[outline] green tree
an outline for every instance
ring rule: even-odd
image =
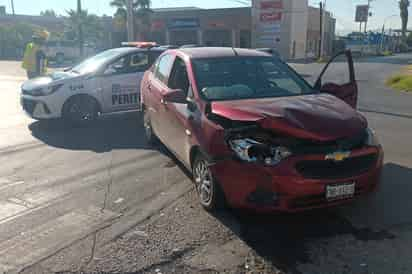
[[[41,11],[40,15],[42,16],[51,17],[57,17],[57,15],[53,9],[46,9],[48,10]]]
[[[410,5],[410,1],[408,0],[400,0],[399,3],[400,13],[402,24],[402,38],[405,42],[406,38],[406,35],[408,23],[408,18],[409,14],[408,9]]]
[[[133,0],[133,9],[134,17],[136,18],[135,23],[139,39],[143,39],[143,40],[147,39],[146,35],[150,29],[151,21],[151,16],[153,12],[151,8],[151,0]],[[127,0],[112,0],[110,3],[111,6],[117,8],[116,12],[114,16],[115,18],[115,22],[124,22],[124,27],[126,26],[127,16]]]
[[[70,40],[79,40],[79,34],[78,32],[79,28],[79,24],[81,24],[83,28],[83,31],[85,35],[85,42],[98,43],[102,39],[103,35],[103,28],[101,19],[97,16],[93,14],[89,14],[87,10],[83,10],[80,14],[75,10],[72,9],[67,11],[68,19],[68,24],[66,24],[66,37]]]

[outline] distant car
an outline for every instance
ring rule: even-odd
[[[383,163],[383,151],[373,131],[369,129],[366,119],[356,110],[357,100],[357,86],[351,52],[346,52],[350,78],[346,84],[323,83],[323,76],[328,67],[329,63],[314,86],[310,85],[285,63],[269,54],[253,50],[225,48],[190,48],[166,51],[146,73],[141,84],[142,105],[146,135],[149,142],[161,141],[192,172],[201,205],[209,211],[228,203],[231,207],[251,209],[259,211],[282,211],[291,212],[333,206],[348,202],[375,189],[379,181]]]
[[[29,80],[22,84],[21,103],[24,110],[30,117],[39,120],[62,118],[72,123],[85,124],[97,118],[99,114],[104,114],[122,111],[137,110],[140,106],[140,83],[144,73],[164,50],[157,48],[148,48],[125,47],[105,51],[88,59],[68,70],[63,72],[58,71],[46,76]]]
[[[77,60],[80,56],[79,44],[75,41],[48,41],[45,45],[45,54],[49,60],[54,61],[59,64],[63,64],[67,60]],[[92,46],[86,44],[84,47],[84,55],[89,56],[94,55],[96,51]]]

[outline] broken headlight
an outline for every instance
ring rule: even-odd
[[[288,157],[292,154],[289,149],[283,146],[274,146],[261,143],[249,138],[245,138],[243,139],[234,139],[229,141],[229,145],[239,159],[246,162],[255,162],[262,163],[266,165],[273,166],[278,164],[284,159]]]

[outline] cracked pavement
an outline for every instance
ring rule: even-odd
[[[177,163],[163,147],[152,149],[146,145],[137,114],[123,114],[102,118],[93,128],[69,129],[56,122],[45,124],[33,121],[23,114],[19,105],[19,86],[25,77],[17,62],[0,61],[0,78],[3,89],[0,95],[0,114],[5,118],[0,120],[0,266],[0,272],[17,273],[93,273],[97,272],[122,273],[126,272],[149,273],[335,273],[411,273],[412,261],[409,250],[412,240],[411,196],[412,192],[412,150],[410,144],[412,113],[412,96],[391,91],[383,85],[385,77],[397,71],[410,60],[411,54],[391,57],[361,59],[356,65],[360,94],[359,108],[367,117],[371,126],[378,132],[386,153],[383,181],[377,193],[342,208],[289,215],[258,215],[248,212],[225,210],[215,215],[208,214],[198,206],[188,172]],[[321,68],[321,64],[292,64],[303,75],[311,79]],[[338,64],[332,72],[332,77],[340,77],[345,64]]]

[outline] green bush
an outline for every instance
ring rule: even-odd
[[[397,90],[401,91],[412,92],[412,75],[395,75],[391,77],[386,81],[386,85],[387,85]]]

